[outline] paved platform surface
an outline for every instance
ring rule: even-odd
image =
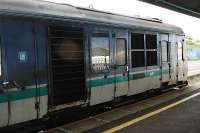
[[[123,133],[200,133],[200,89],[199,89],[190,94],[180,97],[162,105],[162,104],[156,107],[150,108],[146,110],[145,111],[135,115],[129,116],[123,119],[109,123],[109,125],[105,125],[88,131],[86,132],[101,132],[108,133],[112,132]],[[171,105],[173,106],[168,108],[168,106],[172,106]]]
[[[45,133],[65,133],[92,132],[100,132],[107,131],[120,125],[136,118],[147,113],[160,108],[164,104],[168,104],[171,102],[175,102],[188,95],[191,93],[195,93],[200,91],[200,83],[195,83],[199,81],[199,78],[196,78],[194,84],[191,82],[192,85],[183,89],[179,90],[175,90],[158,96],[149,98],[145,100],[128,105],[117,108],[107,112],[78,121],[60,126],[56,128],[45,131]],[[178,106],[163,112],[150,118],[145,119],[139,122],[117,131],[118,132],[123,132],[150,133],[180,133],[200,133],[200,121],[200,96],[199,96]],[[189,75],[195,75],[200,73],[199,65],[200,67],[200,61],[188,61],[189,67]],[[190,79],[193,80],[195,79]]]
[[[45,132],[48,133],[64,133],[68,132],[72,133],[83,132],[102,132],[106,131],[110,132],[109,130],[117,127],[132,120],[136,119],[141,116],[145,115],[151,112],[159,109],[169,105],[196,93],[200,93],[200,83],[198,83],[180,90],[171,91],[155,97],[149,98],[145,100],[135,103],[117,108],[107,112],[94,116],[78,121],[70,123]],[[143,133],[184,133],[196,133],[198,130],[200,133],[200,95],[179,105],[175,107],[169,109],[163,112],[135,123],[124,127],[119,130],[115,130],[118,132]]]
[[[197,75],[195,74],[200,74],[200,60],[196,60],[198,61],[188,61],[188,76]]]
[[[200,96],[196,96],[198,97],[193,98],[188,101],[177,106],[161,113],[146,119],[130,126],[116,132],[123,133],[200,133]],[[111,127],[113,126],[111,125],[110,125]]]

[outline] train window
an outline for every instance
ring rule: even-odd
[[[145,67],[145,52],[143,51],[133,51],[131,52],[132,62],[132,66],[133,68],[140,67]]]
[[[131,46],[132,49],[144,49],[144,34],[137,33],[133,33],[132,35],[131,33],[131,42],[133,42]]]
[[[158,58],[157,53],[157,35],[146,34],[146,56],[147,60],[146,65],[149,66],[156,66],[158,64],[157,61],[157,56]]]
[[[144,40],[144,34],[136,33],[132,33],[131,36],[131,50],[132,66],[133,68],[140,67],[145,67],[145,55]]]
[[[161,46],[162,50],[161,48],[162,56],[162,61],[165,62],[169,62],[170,57],[169,56],[169,46],[167,41],[162,41]]]
[[[126,63],[126,40],[121,38],[118,38],[116,41],[116,64],[119,65],[125,65]]]
[[[156,66],[157,64],[157,51],[147,51],[146,55],[147,53],[146,57],[147,55],[147,66]]]
[[[185,42],[184,38],[182,41],[183,45],[182,43],[183,47],[182,45],[183,49],[182,48],[183,54],[182,52],[183,55],[183,60],[187,60],[187,49],[186,51],[187,47],[184,42]]]
[[[183,46],[181,42],[178,42],[178,60],[183,60]]]
[[[146,37],[146,49],[157,49],[157,37],[158,36],[154,35],[147,34]]]
[[[91,39],[91,53],[92,57],[91,61],[92,65],[92,68],[94,72],[103,72],[109,70],[110,66],[110,55],[109,57],[110,53],[109,40],[109,34],[107,33],[93,33]]]

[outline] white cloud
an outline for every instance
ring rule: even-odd
[[[195,18],[190,16],[179,13],[166,9],[152,5],[135,0],[47,0],[50,1],[61,3],[66,3],[78,6],[87,7],[89,7],[91,4],[96,9],[123,14],[131,16],[134,15],[139,15],[144,17],[149,16],[149,17],[162,19],[165,23],[167,23],[179,26],[179,27],[183,28],[184,31],[186,35],[192,36],[195,39],[199,39],[200,41],[200,29],[199,31],[200,23],[200,19]]]

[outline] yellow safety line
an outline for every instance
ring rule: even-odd
[[[176,102],[166,106],[157,110],[144,115],[129,121],[122,124],[118,126],[117,126],[105,131],[102,132],[104,133],[112,133],[120,130],[127,127],[132,125],[147,118],[151,117],[162,112],[174,107],[191,99],[195,97],[200,95],[200,92],[197,93],[192,95],[188,97]]]

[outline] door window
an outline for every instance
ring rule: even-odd
[[[181,42],[178,42],[178,60],[183,60],[183,46]]]
[[[94,72],[101,72],[108,71],[110,68],[110,49],[109,45],[110,43],[109,38],[109,34],[105,32],[106,33],[93,33],[91,39],[91,58],[92,68]]]
[[[119,65],[125,65],[126,63],[126,40],[121,38],[117,38],[119,39],[116,39],[116,64]]]
[[[167,41],[162,41],[161,45],[162,51],[161,49],[162,55],[162,62],[169,62],[170,57],[169,56],[169,45]]]

